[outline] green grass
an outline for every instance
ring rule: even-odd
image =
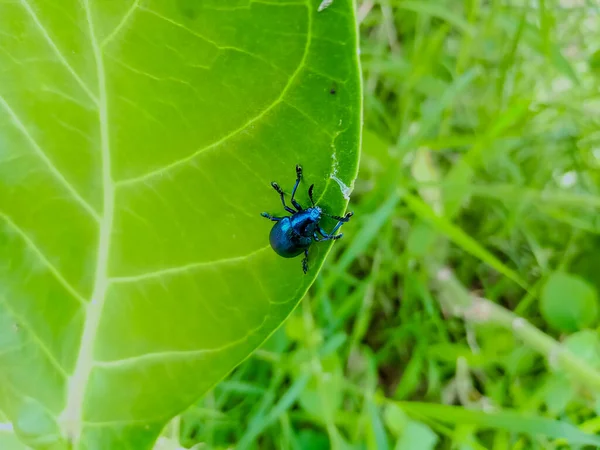
[[[600,409],[600,345],[597,316],[589,307],[598,295],[584,298],[565,287],[561,305],[551,304],[542,311],[544,285],[557,272],[565,272],[596,290],[600,289],[600,88],[600,7],[596,1],[366,0],[359,2],[365,94],[365,126],[361,170],[350,205],[356,216],[332,252],[318,280],[295,313],[265,345],[200,402],[173,423],[169,433],[180,436],[183,445],[212,449],[551,449],[599,447],[600,420],[596,417]],[[574,329],[560,326],[571,313],[580,319]]]

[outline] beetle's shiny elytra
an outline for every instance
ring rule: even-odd
[[[260,215],[270,220],[276,222],[270,232],[270,244],[274,251],[282,257],[291,258],[304,253],[302,265],[305,274],[308,270],[308,249],[313,242],[336,240],[342,237],[342,234],[334,235],[344,223],[348,222],[354,213],[349,212],[343,217],[330,215],[322,211],[320,207],[315,205],[313,194],[314,184],[309,187],[308,193],[312,206],[305,209],[295,200],[295,194],[302,177],[302,166],[296,165],[296,181],[291,196],[291,201],[293,208],[286,205],[284,192],[276,182],[271,183],[272,187],[276,190],[279,195],[284,208],[292,216],[276,217],[264,212]],[[323,215],[338,221],[330,233],[325,232],[319,225]]]

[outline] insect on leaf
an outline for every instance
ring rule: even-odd
[[[281,205],[269,182],[276,180],[288,194],[294,181],[294,166],[301,163],[305,172],[297,200],[306,205],[308,185],[315,183],[315,200],[330,214],[343,215],[357,167],[361,101],[354,12],[351,0],[337,0],[323,12],[317,12],[318,2],[293,0],[142,0],[120,1],[80,0],[12,0],[0,2],[0,368],[0,407],[28,447],[60,449],[150,448],[166,422],[194,402],[254,350],[280,325],[310,286],[332,242],[311,247],[309,274],[303,275],[299,259],[281,259],[268,246],[269,224],[259,213],[282,214]]]

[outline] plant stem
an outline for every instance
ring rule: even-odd
[[[451,313],[473,323],[485,323],[494,324],[512,331],[516,337],[522,341],[529,347],[546,357],[550,367],[558,367],[568,373],[575,380],[596,393],[600,393],[600,373],[585,361],[575,355],[565,346],[534,326],[522,317],[486,299],[472,295],[455,277],[451,270],[444,268],[437,272],[437,286],[441,303]]]

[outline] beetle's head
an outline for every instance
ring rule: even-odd
[[[322,210],[319,206],[315,206],[310,208],[310,216],[313,221],[317,222],[321,219],[322,215]]]

